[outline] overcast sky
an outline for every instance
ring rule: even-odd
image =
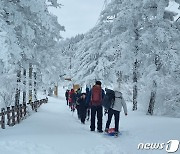
[[[55,9],[51,10],[52,13],[58,16],[58,20],[61,25],[65,26],[66,32],[61,32],[61,34],[64,38],[69,37],[76,36],[74,35],[84,33],[86,32],[95,26],[96,22],[97,22],[98,18],[103,6],[104,0],[59,0],[60,3],[64,5],[62,8]]]
[[[59,3],[63,4],[62,8],[54,9],[50,9],[51,12],[57,16],[58,16],[58,20],[61,25],[65,26],[66,32],[61,32],[61,35],[65,38],[74,36],[77,34],[81,34],[86,32],[95,26],[96,23],[98,19],[99,15],[102,10],[104,2],[104,0],[57,0],[59,1]],[[168,8],[170,10],[180,13],[180,10],[178,10],[178,5],[172,2],[171,2]],[[179,16],[179,15],[175,17],[176,20]],[[175,0],[171,0],[169,1],[173,1]]]

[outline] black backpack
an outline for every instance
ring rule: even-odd
[[[115,99],[115,92],[114,91],[110,89],[106,89],[106,93],[102,101],[102,106],[106,109],[110,109],[108,108],[113,107]]]

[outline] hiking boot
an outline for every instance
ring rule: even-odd
[[[103,133],[103,130],[98,130],[99,133]]]
[[[114,135],[116,137],[118,137],[118,132],[115,132]]]
[[[96,131],[94,129],[90,129],[90,131]]]
[[[105,127],[105,131],[107,134],[109,129],[107,127],[106,129]]]

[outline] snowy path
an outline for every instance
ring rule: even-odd
[[[173,118],[155,117],[146,116],[139,112],[130,112],[127,118],[122,113],[121,125],[120,129],[122,133],[118,138],[110,137],[94,132],[89,132],[89,121],[83,126],[77,118],[76,113],[72,114],[67,107],[63,97],[64,91],[59,98],[50,98],[49,103],[44,105],[39,109],[37,113],[34,113],[29,117],[18,125],[17,125],[12,128],[8,127],[4,130],[0,130],[0,153],[3,154],[124,154],[153,153],[155,154],[160,153],[164,154],[166,150],[145,150],[141,151],[137,150],[138,143],[167,143],[168,140],[173,139],[180,139],[180,119]],[[106,120],[106,117],[104,117],[104,125]]]

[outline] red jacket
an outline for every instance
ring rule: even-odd
[[[75,93],[73,89],[71,89],[71,91],[69,93],[69,102],[71,103],[75,103]]]

